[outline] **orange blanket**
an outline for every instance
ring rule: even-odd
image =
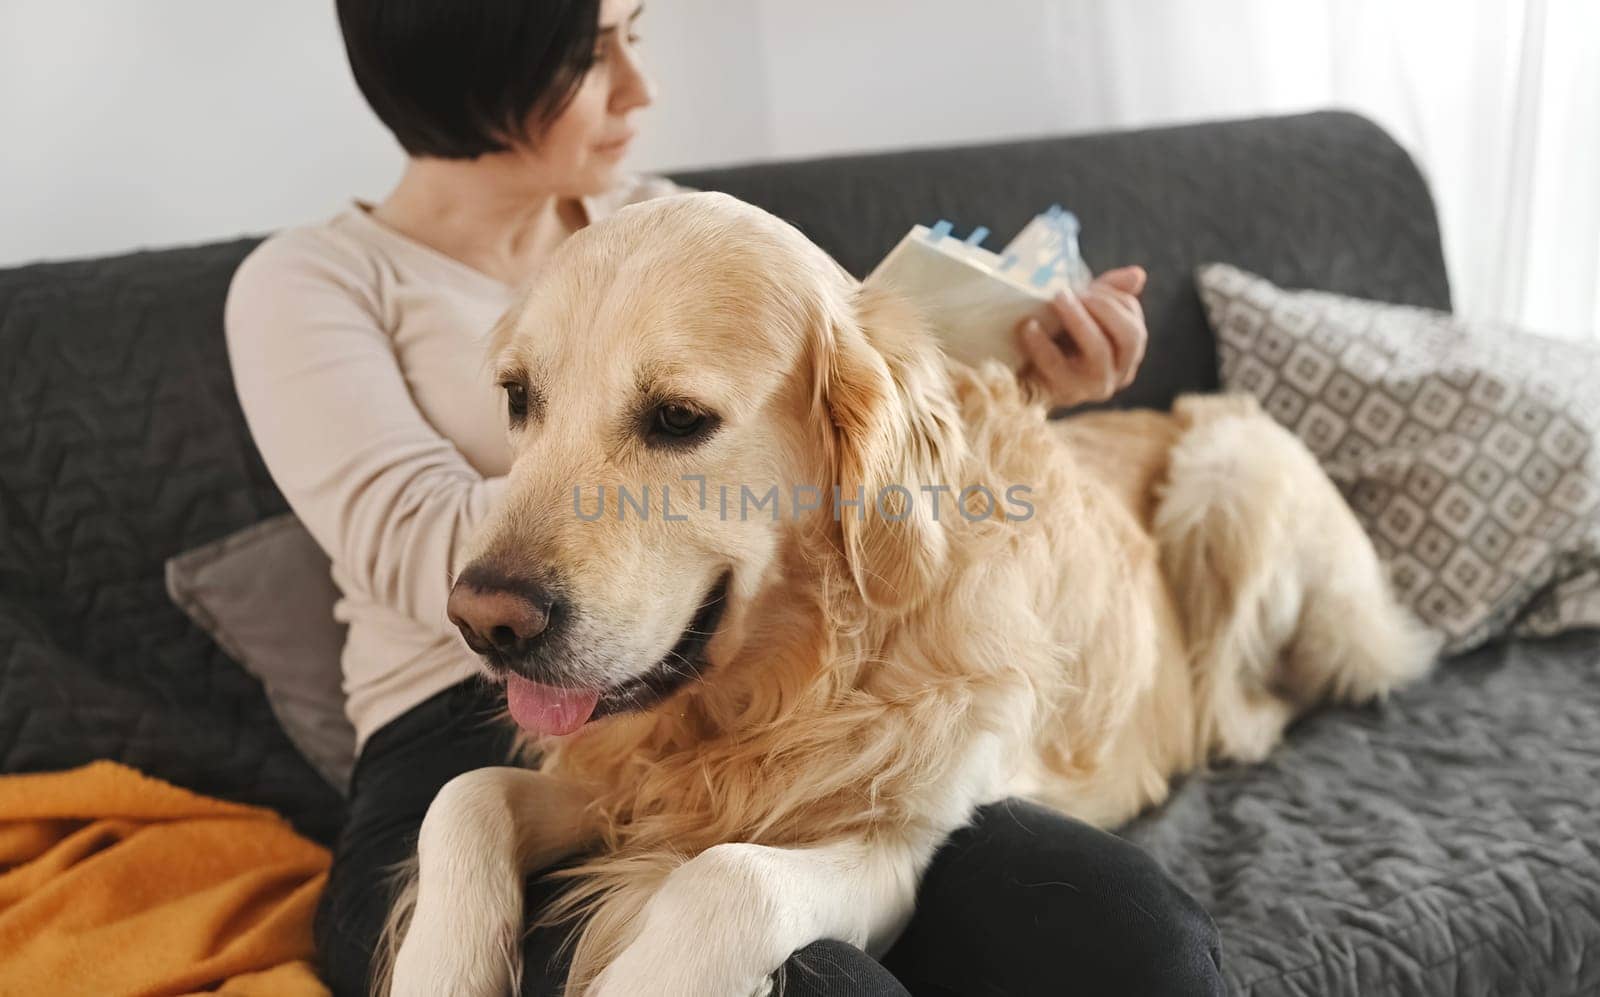
[[[112,762],[98,762],[68,772],[0,777],[0,994],[166,995],[216,989],[238,994],[327,995],[308,962],[313,953],[311,922],[329,863],[328,851],[299,836],[272,811],[201,797]]]

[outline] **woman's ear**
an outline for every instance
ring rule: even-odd
[[[965,442],[942,353],[914,310],[905,302],[885,292],[861,287],[855,291],[851,316],[833,322],[831,341],[824,344],[818,370],[820,392],[833,430],[834,513],[841,523],[845,555],[860,592],[871,607],[908,609],[928,597],[944,571],[949,545],[946,529],[959,513],[955,501],[964,483],[955,480],[965,461]]]

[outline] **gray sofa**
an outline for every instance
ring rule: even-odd
[[[221,306],[230,275],[255,240],[238,241],[0,271],[0,770],[37,772],[110,757],[202,792],[278,808],[310,836],[328,842],[342,821],[342,801],[287,742],[255,683],[167,600],[164,559],[285,510],[251,443],[231,389],[221,334]],[[1379,709],[1325,711],[1304,721],[1265,765],[1198,775],[1122,833],[1154,852],[1212,911],[1224,936],[1226,974],[1238,994],[1571,994],[1600,992],[1600,639],[1589,633],[1549,642],[1501,644],[1440,665],[1435,677]],[[683,183],[731,192],[792,220],[856,274],[865,273],[912,223],[942,217],[1008,234],[1052,201],[1072,207],[1084,221],[1084,252],[1094,267],[1139,261],[1152,272],[1146,299],[1152,341],[1144,373],[1119,404],[1164,405],[1177,391],[1216,386],[1215,353],[1190,276],[1196,263],[1227,260],[1279,283],[1445,309],[1451,301],[1428,187],[1406,155],[1373,124],[1348,114],[1328,114],[684,173]]]

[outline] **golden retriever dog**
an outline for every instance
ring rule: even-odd
[[[1165,799],[1173,776],[1213,762],[1261,760],[1296,716],[1321,701],[1367,701],[1422,673],[1432,648],[1392,598],[1372,546],[1309,452],[1243,397],[1183,397],[1171,412],[1094,413],[1054,423],[998,362],[976,369],[948,360],[910,306],[857,281],[789,224],[727,196],[702,192],[637,204],[574,235],[493,332],[493,365],[505,393],[515,458],[502,504],[475,537],[450,597],[450,616],[507,694],[509,712],[538,748],[533,764],[472,771],[442,788],[420,829],[416,880],[390,920],[394,994],[505,994],[518,978],[524,876],[578,854],[560,916],[579,918],[569,994],[737,997],[774,992],[774,972],[797,948],[828,937],[882,952],[908,920],[921,873],[944,838],[983,804],[1018,794],[1107,827]]]

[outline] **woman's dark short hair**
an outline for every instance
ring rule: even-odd
[[[561,113],[592,64],[598,30],[599,0],[337,0],[338,15],[355,81],[376,114],[410,155],[465,159],[504,150]]]

